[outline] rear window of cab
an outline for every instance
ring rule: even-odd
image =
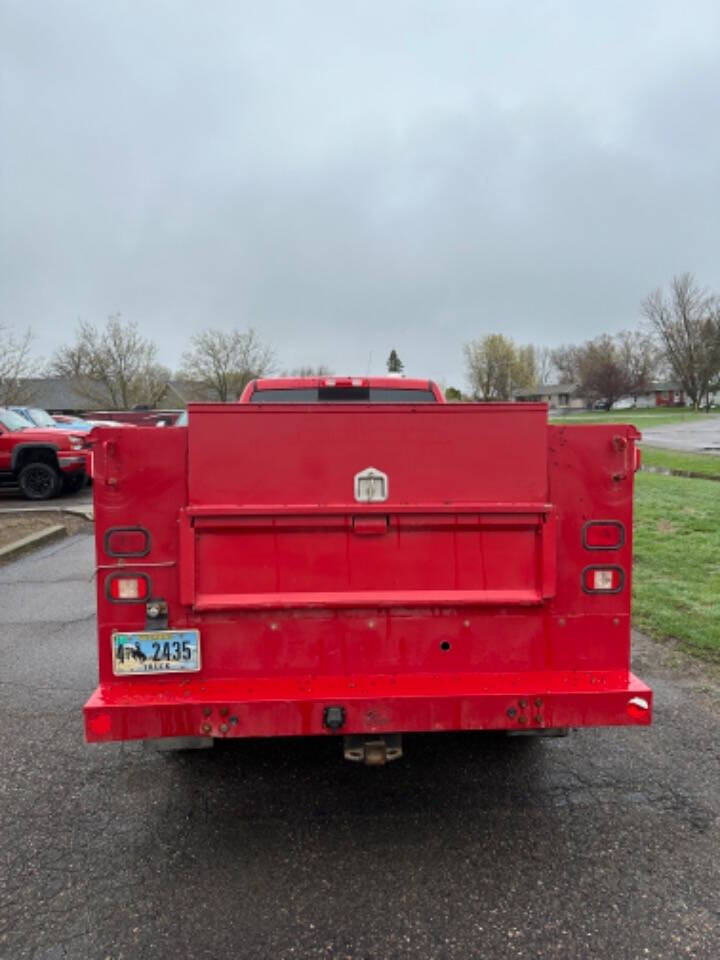
[[[321,386],[283,389],[272,388],[255,390],[250,397],[250,403],[324,403],[328,402],[345,403],[436,403],[437,400],[431,389],[405,389],[362,386],[343,386],[325,387]]]

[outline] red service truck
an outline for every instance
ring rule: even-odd
[[[403,732],[478,730],[554,736],[576,727],[651,724],[652,692],[630,670],[633,485],[639,435],[632,425],[550,425],[544,403],[448,404],[430,381],[388,377],[264,379],[250,383],[236,404],[191,404],[185,426],[94,429],[99,684],[84,708],[88,741],[144,740],[168,747],[211,745],[217,737],[338,736],[347,758],[378,764],[401,755]]]

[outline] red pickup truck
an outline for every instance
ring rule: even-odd
[[[89,452],[85,447],[84,436],[59,429],[33,427],[21,415],[5,408],[0,408],[0,485],[17,484],[25,498],[33,500],[46,500],[62,492],[74,492],[82,486],[88,473]]]
[[[88,741],[145,739],[171,746],[211,745],[214,738],[320,735],[342,737],[346,758],[378,764],[401,755],[401,735],[406,731],[493,730],[526,735],[557,735],[572,727],[651,723],[652,691],[630,672],[630,613],[633,485],[639,433],[630,425],[550,426],[543,404],[446,404],[433,382],[397,378],[262,379],[249,385],[237,404],[192,404],[186,426],[162,430],[97,428],[94,434],[99,666],[100,683],[84,708]]]

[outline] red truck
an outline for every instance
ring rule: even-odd
[[[0,408],[0,485],[18,485],[24,497],[33,500],[45,500],[64,492],[75,492],[83,485],[88,474],[89,452],[85,447],[85,438],[80,434],[55,428],[33,427],[19,414],[6,408]]]
[[[637,430],[623,425],[550,425],[545,404],[447,404],[433,382],[391,378],[259,379],[248,386],[237,404],[192,404],[186,426],[164,429],[96,429],[94,435],[99,667],[99,685],[84,708],[88,741],[143,739],[167,746],[211,745],[214,738],[322,735],[342,737],[346,758],[378,764],[401,755],[401,734],[412,731],[491,730],[530,735],[556,735],[574,727],[651,723],[652,692],[629,671],[633,478],[638,465]]]

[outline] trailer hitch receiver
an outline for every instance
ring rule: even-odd
[[[344,737],[344,759],[356,762],[362,762],[370,766],[379,766],[396,759],[402,758],[402,738],[400,734],[387,734],[380,736],[349,735]]]

